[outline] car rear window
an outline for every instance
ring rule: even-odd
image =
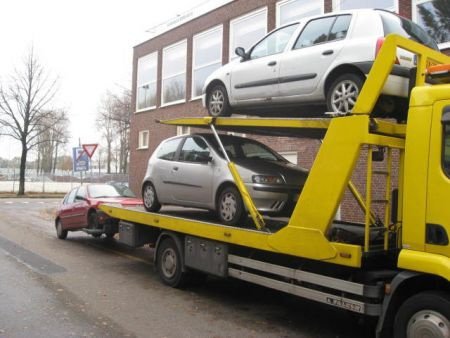
[[[423,44],[435,50],[439,50],[438,46],[431,36],[422,28],[418,25],[411,21],[405,18],[396,15],[392,13],[383,11],[381,10],[377,10],[379,13],[382,20],[384,32],[385,36],[392,33],[398,34]]]

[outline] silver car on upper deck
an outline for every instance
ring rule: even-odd
[[[388,11],[375,9],[356,10],[337,12],[305,18],[274,30],[246,51],[239,46],[236,50],[237,58],[213,72],[205,81],[203,89],[203,104],[211,116],[227,116],[234,112],[280,116],[284,114],[287,107],[296,115],[301,117],[315,105],[326,106],[327,111],[343,114],[350,113],[355,103],[366,77],[387,34],[397,34],[411,39],[437,50],[437,44],[422,28],[413,22]],[[410,71],[415,65],[415,58],[413,54],[403,49],[398,49],[394,66],[382,92],[382,96],[376,108],[379,116],[387,115],[402,121],[405,117],[410,86]],[[310,109],[298,109],[304,104]]]
[[[163,204],[207,209],[216,212],[221,222],[228,225],[236,225],[248,216],[241,197],[230,172],[227,163],[213,134],[195,134],[169,138],[161,143],[150,158],[142,187],[142,194],[145,208],[149,211],[158,211]],[[229,157],[235,164],[258,210],[263,213],[280,215],[291,212],[308,175],[308,171],[289,162],[276,152],[265,145],[252,139],[228,135],[221,135],[220,139]]]

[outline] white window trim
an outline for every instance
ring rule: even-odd
[[[186,89],[187,71],[187,61],[184,67],[184,72],[175,73],[166,78],[164,78],[164,71],[165,67],[164,58],[164,53],[168,50],[170,49],[184,44],[186,48],[185,47],[186,55],[186,61],[187,59],[187,39],[185,39],[171,45],[164,47],[162,51],[162,62],[161,83],[161,107],[164,107],[172,105],[186,102],[186,92],[185,93],[185,98],[175,101],[168,102],[164,102],[163,98],[164,96],[164,90],[163,84],[164,80],[165,80],[178,76],[182,74],[185,74],[185,87]]]
[[[268,10],[267,6],[256,10],[236,18],[230,21],[229,28],[230,33],[229,34],[229,61],[231,60],[235,53],[235,51],[230,49],[232,49],[232,43],[234,36],[234,30],[233,25],[238,22],[243,21],[244,21],[250,18],[258,15],[262,13],[266,14],[265,34],[267,34],[268,11]],[[256,40],[255,43],[257,42]]]
[[[139,64],[139,60],[152,56],[154,54],[156,54],[156,71],[158,68],[158,51],[156,51],[139,58],[138,61],[137,73],[136,84],[136,108],[138,107],[138,96],[139,88],[142,86],[154,83],[156,84],[156,92],[157,90],[157,82],[158,84],[157,77],[157,70],[156,73],[156,77],[154,81],[150,81],[140,85],[138,84]],[[138,113],[154,109],[158,106],[154,105],[153,106],[145,107],[146,108],[136,109],[135,114],[136,113]]]
[[[276,27],[280,27],[280,17],[281,9],[283,6],[296,1],[298,0],[281,0],[276,3]],[[320,1],[321,14],[324,14],[324,1]],[[315,4],[317,3],[315,2],[310,2]]]
[[[346,0],[333,0],[332,3],[333,12],[334,11],[339,11],[341,6],[341,2]],[[394,6],[389,8],[386,8],[386,10],[389,10],[394,12],[398,14],[399,12],[399,0],[395,0]]]
[[[222,65],[223,40],[223,26],[222,24],[197,34],[193,37],[192,59],[192,63],[191,86],[191,100],[195,100],[199,99],[203,96],[202,95],[194,96],[194,72],[197,70],[219,63]],[[196,68],[195,67],[195,56],[196,38],[200,38],[205,35],[209,34],[216,31],[220,31],[221,33],[220,54],[220,58],[216,61],[205,64],[202,65]]]
[[[137,150],[149,149],[149,137],[150,135],[149,130],[141,130],[143,131],[139,131],[138,136],[138,146]],[[147,143],[145,146],[142,141],[143,141],[143,135],[146,134],[147,136]]]
[[[430,2],[433,0],[412,0],[412,22],[413,20],[416,24],[417,22],[417,14],[418,16],[417,9],[417,5],[428,2]],[[446,49],[450,48],[450,41],[446,42],[440,43],[438,45],[439,49]]]
[[[291,162],[288,160],[289,162],[295,164],[296,166],[298,163],[298,152],[296,151],[279,151],[281,152],[277,152],[286,159],[287,159],[286,156],[295,156],[295,157],[297,161],[296,163],[292,162]]]
[[[191,133],[191,127],[187,126],[177,126],[176,134],[177,136],[186,135],[190,135]],[[183,133],[183,127],[187,127],[187,132],[185,133]]]

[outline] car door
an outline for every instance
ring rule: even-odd
[[[155,160],[150,162],[148,166],[151,166],[151,179],[156,191],[158,198],[161,203],[170,203],[174,202],[173,195],[177,188],[176,184],[173,181],[174,174],[178,170],[177,163],[175,162],[180,144],[184,137],[177,137],[179,138],[170,139],[163,142],[158,148]]]
[[[298,26],[298,23],[286,26],[272,32],[252,47],[247,57],[242,59],[240,63],[235,63],[230,73],[231,100],[241,104],[260,101],[270,101],[273,97],[278,95],[278,85],[279,59],[287,44]]]
[[[70,228],[74,226],[74,209],[73,207],[77,190],[78,190],[78,188],[74,188],[67,194],[61,206],[60,217],[61,223],[64,229],[66,229]]]
[[[89,208],[89,204],[87,200],[87,190],[86,186],[80,186],[76,193],[75,198],[73,205],[73,227],[87,227],[87,212]]]
[[[311,20],[304,26],[291,50],[284,52],[280,61],[280,79],[279,92],[280,96],[277,100],[284,101],[296,101],[299,96],[305,96],[314,92],[325,75],[333,62],[345,44],[345,38],[351,22],[351,15],[340,15],[336,16],[327,16]],[[322,90],[319,94],[323,94]]]
[[[178,160],[174,164],[178,170],[172,171],[172,181],[176,185],[173,194],[174,200],[179,204],[195,206],[205,206],[211,202],[212,194],[213,166],[210,160],[210,150],[204,139],[199,136],[188,136],[185,140],[181,148]]]

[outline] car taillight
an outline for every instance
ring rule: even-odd
[[[377,39],[376,44],[375,57],[377,56],[385,40],[385,38],[383,37],[381,37]],[[396,57],[395,62],[395,64],[400,64],[398,57]]]

